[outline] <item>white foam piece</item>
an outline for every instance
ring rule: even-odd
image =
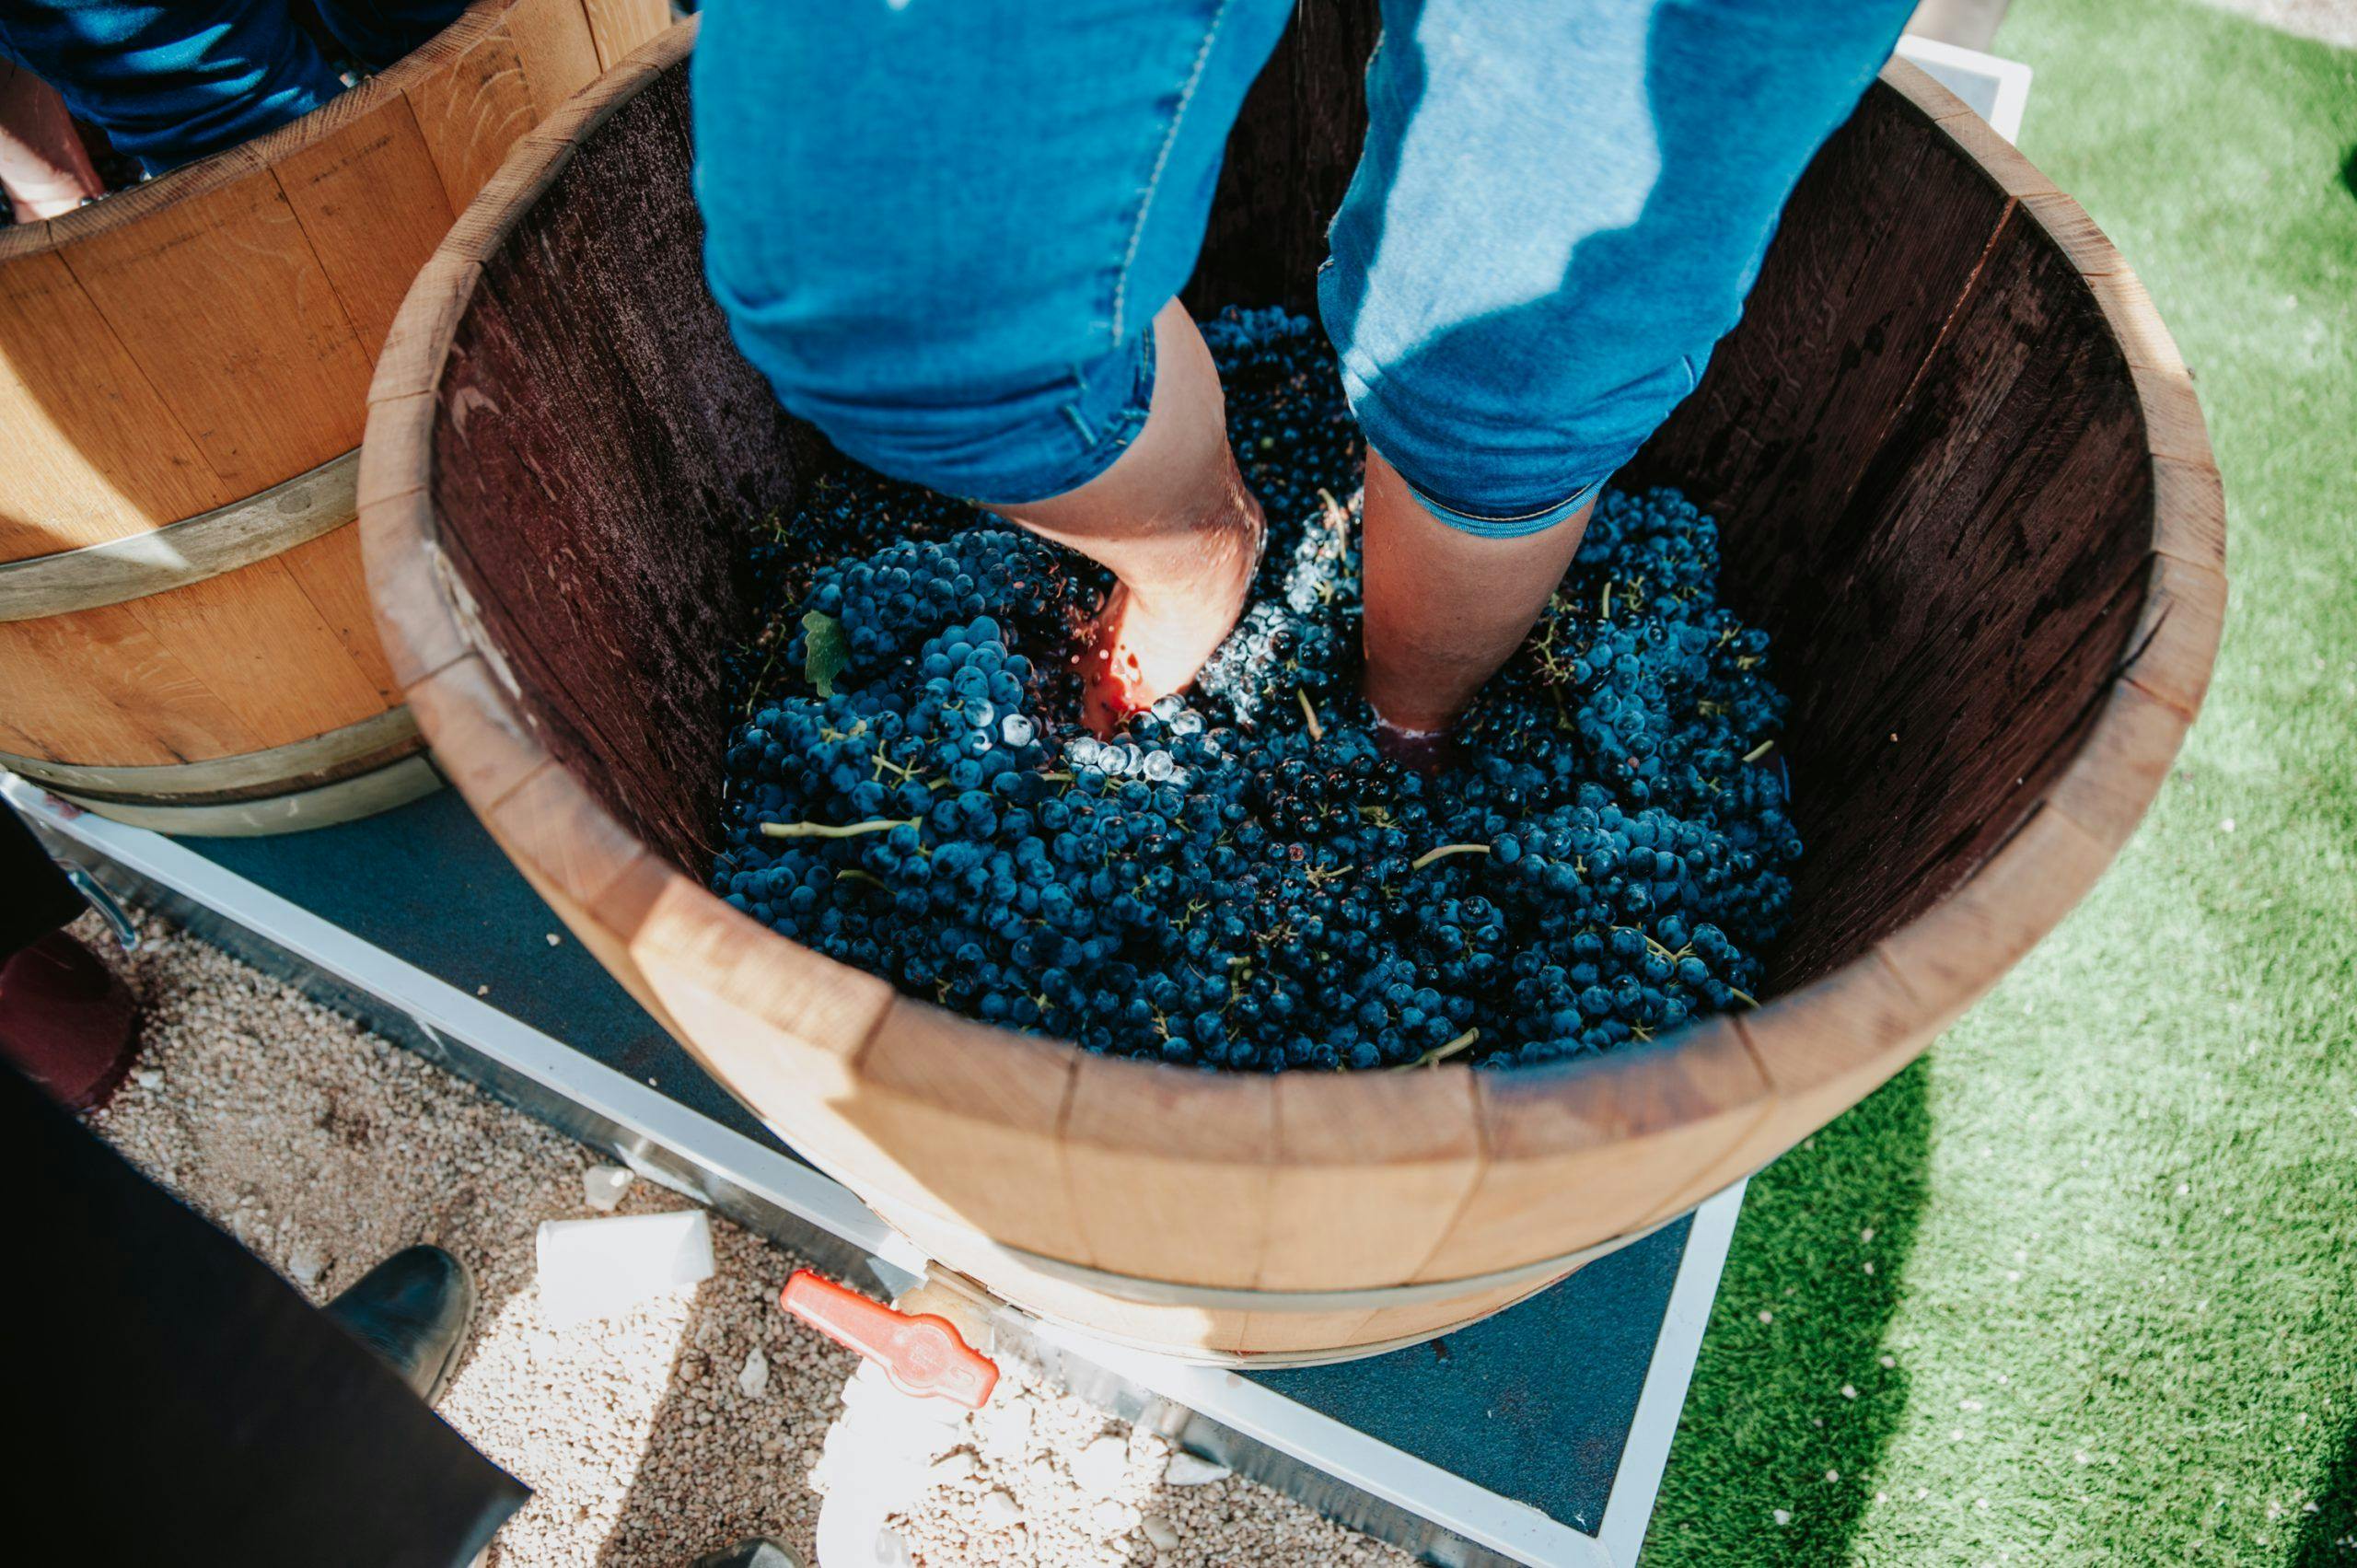
[[[617,1208],[633,1179],[633,1174],[626,1168],[610,1164],[598,1164],[587,1167],[583,1174],[584,1199],[587,1206],[601,1213],[610,1213]]]
[[[537,1270],[542,1314],[552,1326],[562,1329],[611,1316],[650,1297],[707,1279],[715,1272],[709,1221],[701,1208],[657,1214],[541,1223],[537,1231]]]

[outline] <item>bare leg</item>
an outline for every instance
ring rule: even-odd
[[[74,128],[64,104],[56,92],[38,77],[9,62],[0,61],[0,188],[5,188],[16,222],[35,222],[73,210],[86,198],[103,194],[103,187]]]
[[[1513,538],[1486,538],[1449,526],[1429,513],[1387,460],[1370,448],[1366,468],[1364,543],[1365,693],[1389,739],[1410,742],[1444,736],[1477,691],[1526,637],[1575,553],[1592,506],[1541,532]]]
[[[1237,619],[1259,556],[1264,527],[1261,509],[1246,486],[1227,444],[1223,393],[1208,350],[1185,309],[1173,300],[1155,316],[1156,380],[1150,413],[1143,431],[1110,469],[1079,488],[1042,501],[992,508],[1029,529],[1080,552],[1111,569],[1120,581],[1100,618],[1085,670],[1088,722],[1101,733],[1129,713],[1188,684]]]

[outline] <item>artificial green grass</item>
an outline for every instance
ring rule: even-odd
[[[2023,149],[2107,229],[2146,284],[2195,372],[2228,496],[2232,590],[2225,640],[2207,708],[2145,826],[2086,903],[1922,1062],[1752,1182],[1646,1550],[1650,1564],[2357,1563],[2357,56],[2176,0],[2018,0],[1995,49],[2036,66]]]

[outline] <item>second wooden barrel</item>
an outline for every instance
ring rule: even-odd
[[[0,230],[0,765],[108,816],[181,832],[256,832],[313,826],[394,805],[439,784],[379,648],[366,604],[355,528],[358,452],[369,378],[409,282],[518,135],[669,20],[664,0],[480,0],[415,53],[308,116],[250,143],[57,219]]]

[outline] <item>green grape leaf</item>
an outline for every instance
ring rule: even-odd
[[[849,660],[848,643],[839,620],[815,611],[804,615],[801,623],[807,636],[804,675],[821,698],[834,695],[834,682]]]

